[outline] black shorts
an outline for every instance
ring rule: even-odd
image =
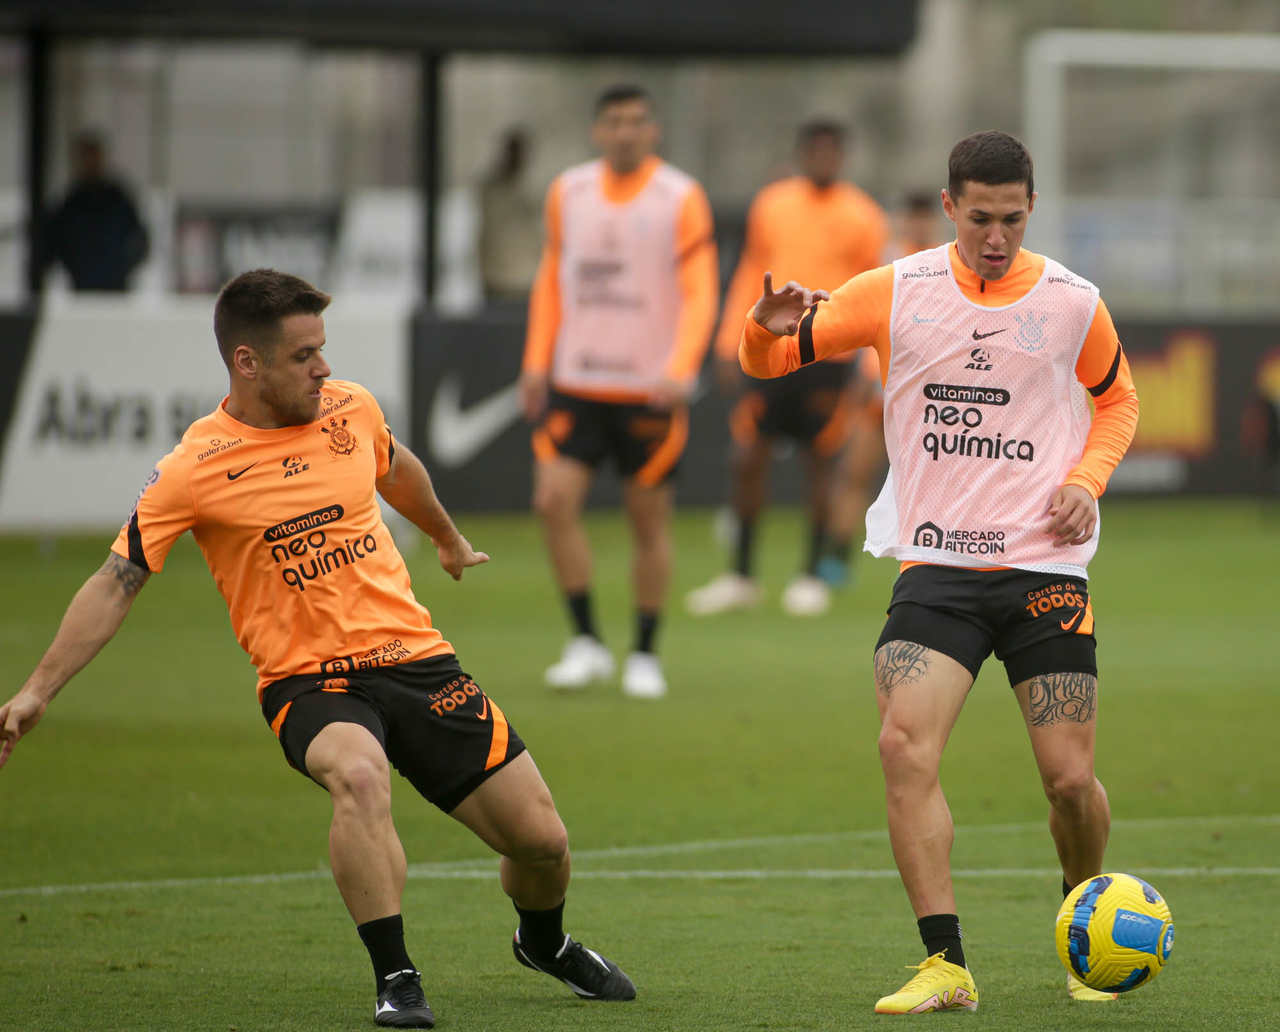
[[[760,437],[788,437],[811,448],[820,455],[835,455],[849,439],[853,424],[853,401],[849,388],[853,376],[854,362],[824,361],[805,366],[783,377],[750,382],[751,386],[735,406],[730,418],[733,436],[740,445],[747,446]]]
[[[455,655],[448,654],[408,663],[349,672],[341,676],[318,674],[289,677],[268,685],[261,704],[264,717],[276,733],[289,764],[305,775],[306,750],[319,732],[330,723],[344,722],[362,725],[376,737],[393,767],[433,804],[449,813],[473,790],[525,750],[524,744],[501,711],[460,668]]]
[[[904,570],[895,583],[886,622],[876,647],[894,640],[910,641],[941,652],[965,666],[974,677],[992,651],[1004,663],[1011,686],[1046,673],[1082,672],[1097,676],[1093,612],[1085,579],[1017,570],[982,571],[933,565],[918,565]]]
[[[614,403],[585,398],[552,390],[545,415],[533,435],[533,450],[538,461],[550,461],[560,455],[575,459],[595,469],[607,458],[612,458],[620,476],[634,479],[646,486],[660,486],[675,474],[686,445],[688,433],[688,412],[686,407],[663,409],[639,403]]]

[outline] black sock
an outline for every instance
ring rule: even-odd
[[[931,956],[941,952],[945,953],[944,960],[962,967],[966,966],[961,940],[962,935],[956,914],[934,914],[920,918],[917,923],[927,954]]]
[[[559,906],[546,910],[527,910],[515,905],[520,920],[519,927],[519,937],[521,943],[529,953],[538,958],[545,959],[552,959],[563,945],[565,936],[562,925],[564,901]]]
[[[357,926],[357,931],[369,953],[375,973],[376,988],[379,993],[385,986],[387,977],[405,970],[417,970],[406,952],[402,916],[397,914],[363,923]]]
[[[805,568],[806,573],[812,576],[816,574],[819,562],[823,555],[826,541],[826,533],[824,524],[815,522],[810,527],[809,547],[807,561]]]
[[[1074,887],[1070,885],[1064,877],[1062,880],[1062,888],[1064,901]]]
[[[853,544],[852,540],[838,541],[834,539],[827,539],[826,555],[827,555],[843,563],[849,563],[853,554]]]
[[[753,518],[739,518],[736,531],[735,570],[738,574],[744,577],[751,577],[755,523]]]
[[[590,591],[584,590],[579,592],[566,592],[565,597],[574,628],[577,634],[599,638],[594,623],[592,611]]]
[[[657,628],[660,614],[656,611],[637,610],[636,638],[634,651],[639,652],[652,653]]]

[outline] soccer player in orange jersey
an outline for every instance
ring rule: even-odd
[[[545,672],[549,686],[575,689],[612,675],[615,661],[597,631],[591,600],[591,552],[580,514],[597,468],[608,459],[623,477],[623,500],[633,537],[634,644],[622,671],[622,690],[632,697],[653,699],[665,695],[668,685],[655,648],[658,622],[670,577],[672,482],[687,439],[689,401],[716,317],[717,272],[710,206],[703,190],[692,178],[655,156],[659,130],[650,96],[640,87],[623,85],[607,89],[597,101],[592,136],[602,158],[567,169],[551,184],[546,201],[546,240],[531,300],[520,390],[526,416],[534,425],[534,507],[542,522],[556,582],[566,600],[573,632],[559,660]]]
[[[891,471],[867,518],[867,550],[903,562],[873,661],[890,842],[927,954],[915,977],[875,1005],[880,1014],[977,1007],[979,995],[966,963],[951,876],[952,819],[938,778],[942,751],[981,666],[992,651],[1002,662],[1022,711],[1049,806],[1049,824],[1063,874],[1063,892],[1100,872],[1110,824],[1107,796],[1094,771],[1097,689],[1094,624],[1086,567],[1099,541],[1098,499],[1133,437],[1138,417],[1137,394],[1111,318],[1092,283],[1020,245],[1035,201],[1031,158],[1019,140],[994,130],[968,136],[953,147],[942,205],[955,226],[955,241],[857,276],[829,295],[792,281],[775,292],[770,277],[744,328],[739,358],[752,376],[779,376],[830,355],[868,346],[879,354],[885,397],[885,433]],[[1067,976],[1073,999],[1112,999]]]
[[[388,1027],[431,1028],[434,1018],[405,945],[401,906],[407,862],[390,813],[392,764],[422,795],[502,854],[500,881],[520,916],[512,947],[519,963],[558,978],[584,999],[632,999],[635,987],[618,967],[564,934],[561,919],[570,870],[566,833],[553,801],[529,753],[497,704],[475,684],[413,594],[407,569],[381,516],[377,494],[433,539],[441,566],[456,579],[489,557],[474,550],[441,506],[422,462],[393,439],[374,397],[356,383],[329,379],[322,314],[330,297],[296,277],[267,269],[241,274],[224,287],[215,305],[214,332],[231,381],[228,395],[212,413],[196,421],[156,467],[104,564],[76,594],[48,651],[17,694],[0,708],[0,766],[41,717],[52,698],[114,635],[148,577],[161,570],[175,538],[190,529],[227,604],[233,631],[259,672],[258,702],[290,765],[330,792],[333,810],[329,849],[335,881],[373,963],[377,991],[375,1022]]]
[[[857,418],[859,378],[854,368],[863,362],[856,354],[814,364],[783,380],[744,382],[736,356],[743,315],[754,302],[762,274],[767,269],[780,276],[829,290],[882,261],[888,238],[888,221],[878,204],[858,187],[839,178],[844,155],[845,130],[837,123],[821,120],[807,123],[799,130],[796,153],[800,173],[771,184],[760,191],[749,210],[744,247],[727,294],[716,344],[718,378],[723,386],[740,395],[729,420],[734,443],[731,494],[735,518],[732,568],[687,595],[686,606],[694,615],[707,615],[757,605],[763,592],[753,573],[755,530],[767,493],[767,478],[776,443],[785,437],[797,442],[805,457],[809,482],[809,527],[807,555],[799,572],[781,594],[784,609],[795,615],[817,615],[830,607],[830,587],[819,575],[819,563],[828,547],[828,518],[835,469]]]

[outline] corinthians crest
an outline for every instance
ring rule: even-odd
[[[321,432],[329,436],[328,448],[334,456],[344,456],[352,454],[358,445],[358,441],[352,432],[347,429],[347,419],[343,417],[339,423],[338,417],[330,416],[327,424],[320,427]]]
[[[1031,352],[1039,351],[1045,344],[1043,329],[1049,318],[1047,314],[1029,312],[1025,315],[1015,312],[1014,317],[1019,327],[1016,337],[1018,344],[1023,350]]]

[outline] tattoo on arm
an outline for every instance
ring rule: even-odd
[[[875,682],[879,691],[887,695],[903,684],[916,682],[928,675],[930,662],[927,656],[928,650],[925,646],[912,642],[897,640],[886,643],[876,652],[874,660]]]
[[[1072,672],[1037,676],[1031,679],[1028,694],[1030,726],[1041,727],[1064,723],[1087,723],[1094,718],[1096,711],[1096,676],[1081,672]]]
[[[120,586],[122,591],[129,597],[135,596],[149,577],[150,572],[113,552],[100,569],[99,573],[113,576]]]

